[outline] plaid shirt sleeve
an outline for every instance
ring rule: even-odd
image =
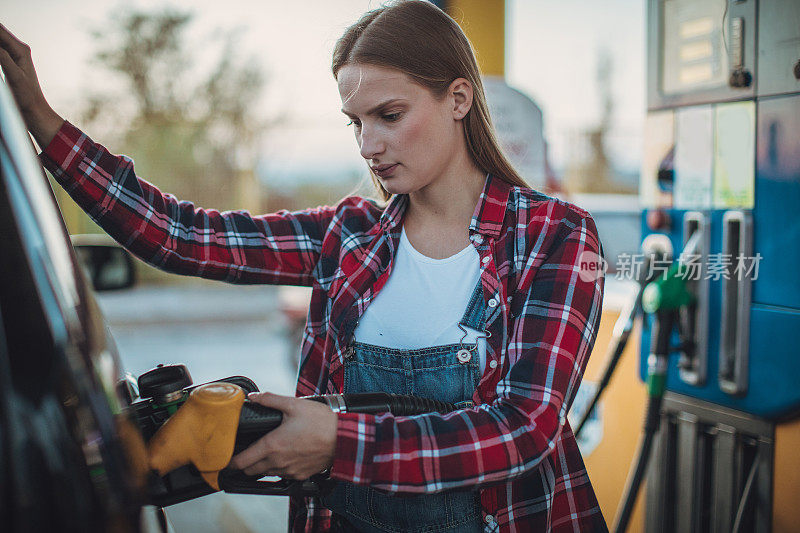
[[[391,493],[430,493],[461,487],[476,486],[511,480],[533,470],[554,450],[566,423],[566,414],[577,390],[594,342],[601,311],[604,275],[586,276],[581,274],[580,262],[601,252],[594,221],[584,212],[575,223],[561,225],[550,234],[547,254],[531,253],[518,279],[517,297],[523,296],[519,313],[511,324],[505,359],[510,368],[496,386],[497,395],[493,402],[443,415],[435,413],[408,417],[348,413],[339,415],[336,457],[331,472],[333,478],[376,487]]]
[[[322,207],[295,212],[281,211],[266,215],[254,216],[245,211],[220,212],[212,209],[204,209],[161,192],[158,188],[135,175],[132,160],[124,156],[113,155],[70,123],[66,122],[40,156],[42,163],[78,204],[96,222],[117,241],[143,260],[161,269],[178,274],[198,276],[235,283],[258,283],[311,285],[322,248],[323,238],[335,214],[335,207]]]

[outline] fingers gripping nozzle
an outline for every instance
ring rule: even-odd
[[[148,454],[150,467],[162,475],[186,464],[193,464],[207,483],[216,490],[220,489],[218,478],[219,472],[228,465],[233,454],[239,420],[245,397],[243,390],[235,384],[223,382],[216,382],[199,386],[193,390],[179,410],[160,427],[148,444]]]

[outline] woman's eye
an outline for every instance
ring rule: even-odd
[[[348,126],[355,125],[356,128],[360,127],[361,123],[353,120],[352,120],[345,125]]]
[[[399,111],[398,113],[394,113],[383,115],[383,118],[388,121],[395,121],[399,119],[400,115]]]

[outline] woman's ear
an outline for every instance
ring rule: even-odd
[[[450,84],[448,93],[453,103],[453,118],[457,120],[463,119],[471,107],[473,100],[473,89],[471,83],[464,78],[458,78]]]

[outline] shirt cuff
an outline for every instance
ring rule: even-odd
[[[333,464],[330,472],[331,478],[358,484],[368,484],[372,478],[372,470],[375,445],[375,434],[376,430],[375,415],[360,413],[338,413],[338,420],[336,450]]]
[[[71,170],[81,161],[85,146],[91,141],[83,132],[69,122],[65,121],[49,144],[39,156],[40,160],[45,168],[50,172],[56,180],[62,183],[69,181]]]

